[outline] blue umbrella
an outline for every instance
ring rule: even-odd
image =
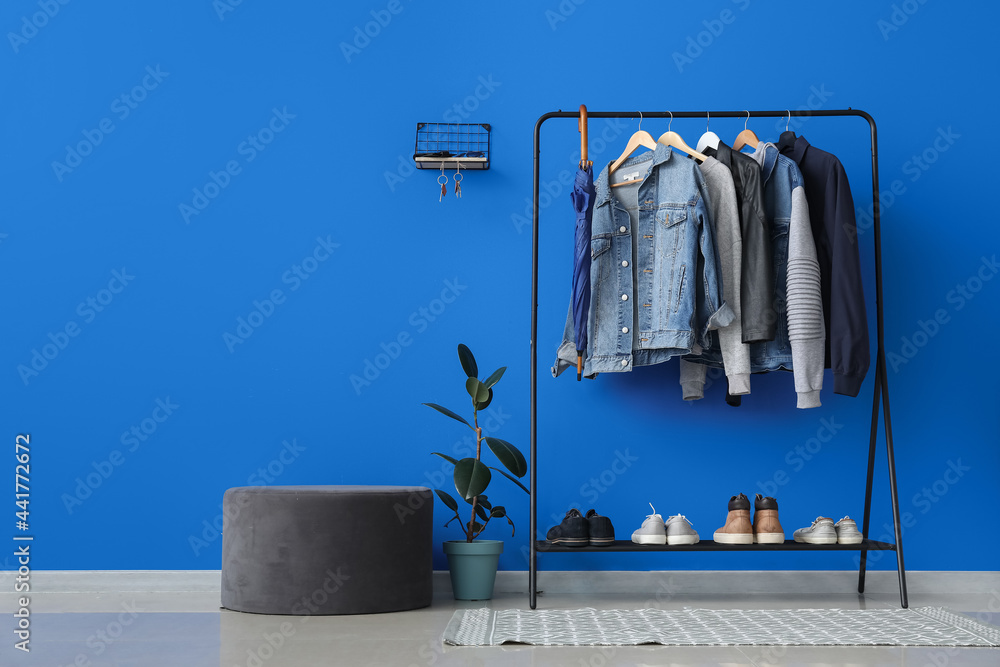
[[[591,240],[593,209],[596,194],[593,183],[592,162],[587,160],[587,114],[585,105],[581,105],[579,127],[581,135],[581,160],[575,179],[571,197],[576,219],[572,287],[572,306],[577,354],[577,370],[578,382],[582,379],[583,354],[587,346],[587,326],[591,297],[590,271],[591,263]]]

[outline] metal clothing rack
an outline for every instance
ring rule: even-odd
[[[901,607],[908,607],[902,544],[902,534],[895,468],[884,341],[884,331],[877,134],[875,121],[868,113],[856,109],[826,110],[635,112],[588,112],[581,108],[582,113],[591,118],[663,118],[746,117],[812,117],[855,116],[863,118],[869,123],[871,140],[876,297],[877,348],[864,513],[862,531],[863,541],[856,545],[815,545],[799,543],[789,540],[782,544],[729,545],[703,540],[697,544],[680,546],[638,545],[625,541],[616,541],[613,546],[572,548],[553,545],[537,538],[537,346],[540,152],[542,124],[553,118],[581,118],[581,112],[550,112],[541,116],[535,124],[534,139],[531,336],[530,347],[530,538],[529,599],[531,610],[536,608],[537,586],[537,558],[539,550],[546,553],[567,552],[685,551],[786,550],[860,550],[858,593],[864,593],[867,553],[871,549],[896,551]],[[869,539],[869,523],[875,462],[880,398],[884,427],[895,542],[889,543]]]

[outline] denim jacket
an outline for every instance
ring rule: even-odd
[[[793,371],[798,408],[820,407],[820,392],[823,381],[825,331],[822,305],[820,272],[801,172],[794,162],[780,154],[774,144],[761,142],[751,156],[760,164],[764,181],[764,206],[766,215],[772,222],[772,243],[775,281],[773,318],[777,321],[777,334],[773,341],[751,344],[751,370],[755,373],[782,369]],[[716,341],[712,348],[699,355],[687,357],[690,361],[723,368],[721,355]]]
[[[708,331],[728,325],[735,315],[722,298],[721,274],[706,195],[706,185],[696,162],[660,144],[655,150],[626,160],[615,173],[636,172],[639,187],[631,196],[638,212],[634,221],[622,199],[631,195],[612,191],[608,164],[595,182],[596,196],[592,229],[591,304],[588,321],[588,348],[584,371],[589,377],[602,372],[630,372],[634,366],[659,363],[690,352],[697,345],[708,347]],[[572,321],[569,317],[553,370],[555,377],[576,361]]]

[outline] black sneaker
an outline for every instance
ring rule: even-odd
[[[584,518],[578,510],[574,508],[569,510],[560,524],[549,529],[546,536],[548,542],[569,547],[585,547],[590,543],[589,524],[588,519]]]
[[[609,518],[598,514],[595,509],[591,509],[586,513],[586,518],[589,524],[589,546],[611,546],[615,540],[614,528]]]

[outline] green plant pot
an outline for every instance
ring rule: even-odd
[[[448,559],[454,598],[458,600],[487,600],[492,598],[495,580],[498,567],[499,557],[503,550],[504,542],[497,540],[477,540],[470,543],[463,540],[459,541],[444,541],[443,550]]]

